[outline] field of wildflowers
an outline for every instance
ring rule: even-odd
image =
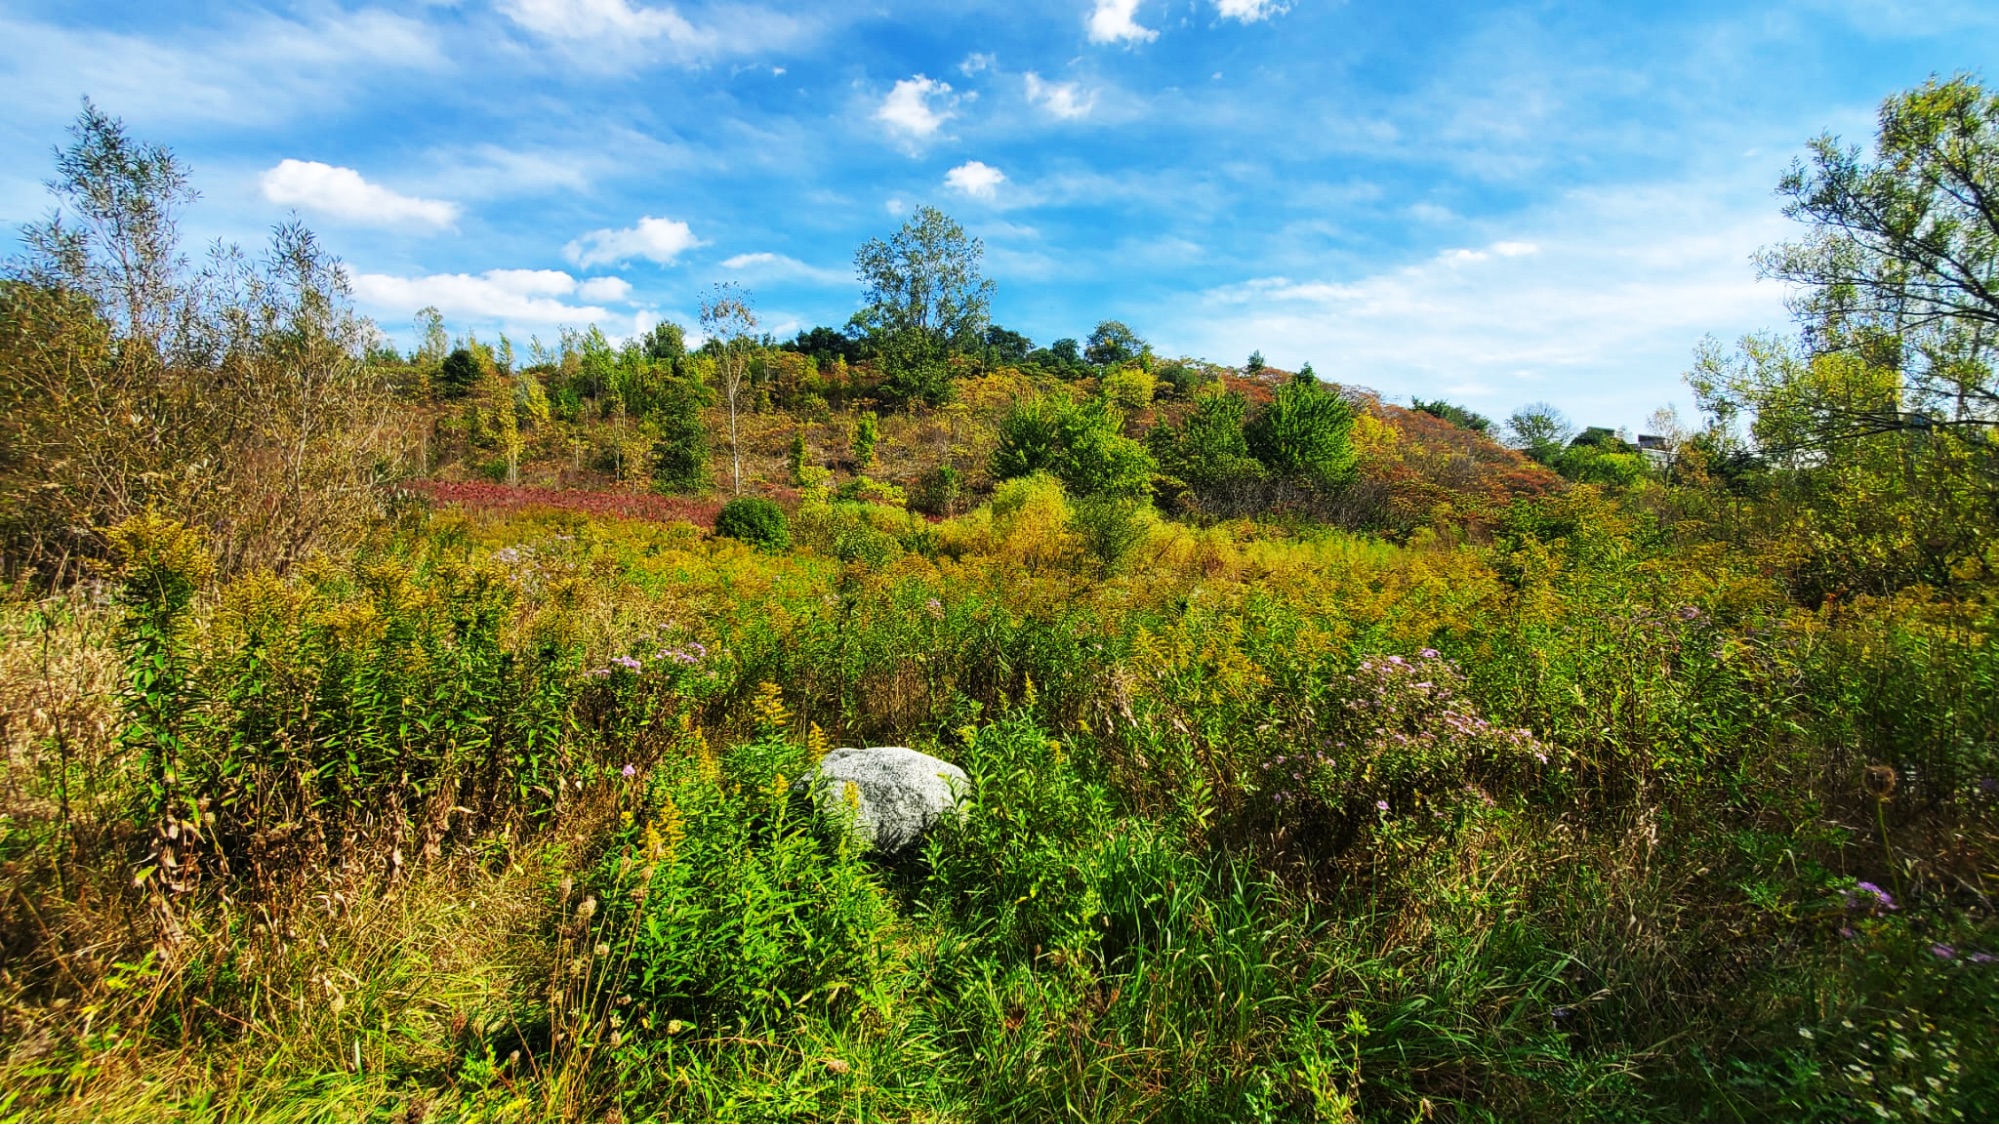
[[[1992,919],[1999,693],[1990,604],[1918,591],[1804,609],[1771,578],[1770,561],[1587,487],[1535,500],[1488,544],[1390,543],[1326,530],[1151,523],[1119,568],[1060,547],[1060,493],[934,525],[834,506],[799,521],[800,545],[776,554],[672,524],[547,507],[413,510],[343,560],[216,580],[195,533],[152,518],[119,529],[122,569],[103,588],[6,608],[5,995],[5,1112],[24,1117],[1439,1119],[1498,1117],[1980,1119],[1999,1106],[1999,963]],[[976,786],[963,814],[903,861],[870,858],[792,798],[792,783],[832,745],[909,744],[963,765]]]

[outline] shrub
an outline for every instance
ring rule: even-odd
[[[1150,506],[1138,501],[1114,497],[1088,497],[1074,503],[1070,524],[1085,549],[1106,574],[1116,570],[1132,548],[1144,540],[1153,520]]]
[[[699,493],[707,491],[711,484],[708,431],[701,414],[709,396],[705,385],[696,379],[674,376],[666,379],[657,392],[656,404],[649,419],[656,436],[650,450],[650,470],[655,489],[664,493]]]
[[[766,551],[779,552],[789,547],[791,538],[785,513],[775,502],[757,497],[737,497],[724,504],[716,517],[715,532],[718,536],[732,538]]]
[[[851,451],[854,462],[861,470],[871,467],[875,460],[875,449],[879,435],[877,416],[871,412],[863,412],[856,416],[851,435]]]
[[[1250,453],[1271,473],[1329,489],[1341,488],[1353,478],[1358,464],[1349,436],[1354,416],[1353,406],[1342,396],[1329,392],[1306,372],[1300,372],[1279,389],[1273,400],[1244,429]]]
[[[1004,481],[1046,471],[1057,477],[1071,494],[1140,498],[1150,495],[1150,477],[1156,465],[1144,446],[1121,435],[1122,414],[1103,400],[1075,403],[1048,395],[1020,402],[1001,419],[998,445],[992,459],[993,476]]]
[[[919,478],[912,504],[918,510],[932,515],[945,516],[953,514],[964,493],[964,475],[952,465],[939,465],[927,471]]]
[[[1196,506],[1220,514],[1236,514],[1264,474],[1263,466],[1250,454],[1243,424],[1248,404],[1237,392],[1200,393],[1193,411],[1177,426],[1161,425],[1153,429],[1147,439],[1164,472],[1186,486]]]
[[[902,508],[907,502],[904,490],[897,486],[861,475],[841,484],[834,492],[834,499],[841,502],[871,504]]]
[[[1107,400],[1128,414],[1143,410],[1151,405],[1157,388],[1157,381],[1151,372],[1137,366],[1125,366],[1106,374],[1101,380],[1100,391]]]

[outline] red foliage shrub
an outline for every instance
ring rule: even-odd
[[[550,509],[578,511],[593,515],[666,522],[683,521],[711,531],[722,503],[717,500],[699,500],[635,492],[552,489],[529,486],[512,486],[476,481],[445,481],[425,480],[408,482],[403,487],[436,503],[456,504],[467,509],[508,513]]]

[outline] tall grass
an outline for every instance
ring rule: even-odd
[[[1817,611],[1795,608],[1758,565],[1580,490],[1514,513],[1491,546],[1389,545],[1334,534],[1154,525],[1114,569],[1085,553],[1042,553],[1048,528],[983,512],[935,531],[830,508],[802,551],[775,556],[680,531],[565,515],[418,519],[340,561],[215,582],[191,533],[157,520],[126,525],[116,598],[8,604],[5,967],[8,1113],[39,1117],[1375,1118],[1616,1117],[1955,1119],[1994,1110],[1993,753],[1999,716],[1987,607],[1914,595]],[[972,796],[913,856],[881,861],[797,794],[796,782],[829,745],[914,744],[966,768]],[[842,531],[866,524],[880,549],[841,552]]]

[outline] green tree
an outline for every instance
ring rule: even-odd
[[[1412,397],[1412,409],[1448,421],[1462,428],[1481,433],[1488,432],[1492,424],[1490,419],[1459,405],[1440,399],[1426,401],[1419,397]]]
[[[650,360],[671,362],[680,358],[686,353],[684,328],[670,321],[662,321],[647,332],[642,339],[641,346],[645,356]]]
[[[1549,404],[1542,402],[1529,404],[1515,411],[1503,425],[1503,436],[1510,445],[1521,450],[1534,460],[1545,465],[1553,465],[1576,432],[1574,426],[1560,410]]]
[[[1079,403],[1052,396],[1041,396],[1018,403],[1000,420],[998,444],[992,457],[993,476],[1004,481],[1047,471],[1060,480],[1071,495],[1142,498],[1150,494],[1150,479],[1157,466],[1146,447],[1122,435],[1123,416],[1112,405],[1098,398]]]
[[[650,474],[655,489],[664,493],[703,493],[711,486],[708,430],[701,412],[709,400],[707,388],[701,378],[678,372],[671,364],[666,366],[659,397],[647,417],[655,436],[650,455]]]
[[[1131,329],[1120,321],[1106,320],[1099,323],[1091,333],[1083,354],[1089,363],[1101,368],[1111,368],[1138,360],[1147,351],[1148,345]]]
[[[1305,482],[1330,490],[1342,487],[1354,477],[1358,459],[1349,439],[1355,411],[1349,401],[1339,394],[1331,392],[1310,375],[1301,371],[1279,389],[1274,398],[1244,429],[1249,452],[1267,470],[1278,477]]]
[[[993,283],[982,276],[983,244],[937,208],[923,207],[887,240],[871,239],[856,251],[855,264],[864,288],[866,306],[854,316],[853,327],[863,334],[885,370],[884,390],[892,400],[940,404],[949,399],[948,357],[979,348],[988,322]]]
[[[1245,374],[1253,376],[1265,371],[1266,363],[1263,355],[1259,349],[1252,352],[1247,361],[1244,368]]]
[[[872,467],[875,460],[875,447],[879,437],[879,425],[877,416],[873,412],[863,411],[856,416],[851,435],[851,452],[857,467],[862,470]]]
[[[441,362],[439,372],[439,384],[446,398],[463,398],[485,378],[486,368],[481,356],[470,347],[460,346],[446,355]]]
[[[1245,432],[1247,402],[1240,393],[1216,389],[1199,395],[1194,408],[1177,426],[1160,424],[1147,437],[1163,473],[1187,486],[1197,504],[1205,509],[1231,511],[1241,507],[1246,494],[1263,476],[1263,466],[1251,455]]]
[[[1999,98],[1969,76],[1961,75],[1891,96],[1880,107],[1873,160],[1827,133],[1810,142],[1810,160],[1796,162],[1779,186],[1787,216],[1810,225],[1805,238],[1766,250],[1757,259],[1762,273],[1800,287],[1794,307],[1804,324],[1808,353],[1843,352],[1903,373],[1900,401],[1860,408],[1827,400],[1814,404],[1814,441],[1823,444],[1895,429],[1982,428],[1999,422],[1999,387],[1994,384],[1992,357],[1999,334]]]

